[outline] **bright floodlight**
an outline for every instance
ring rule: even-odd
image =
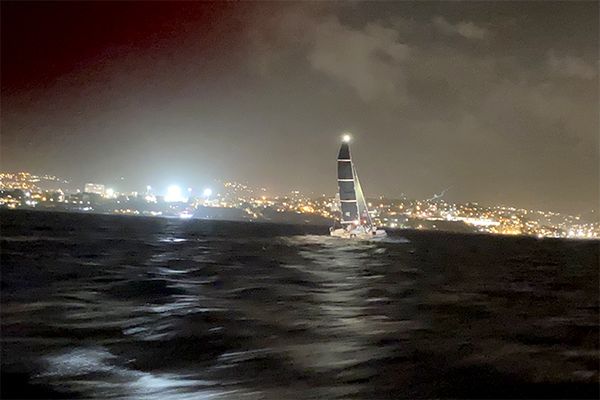
[[[208,188],[204,189],[203,193],[204,197],[210,197],[212,194],[212,190],[213,189]]]
[[[165,201],[168,202],[182,202],[186,201],[186,198],[182,195],[182,191],[180,187],[176,185],[171,185],[167,188],[167,192],[165,196]]]
[[[345,143],[349,143],[351,139],[351,138],[350,134],[347,134],[347,133],[342,136],[342,141]]]

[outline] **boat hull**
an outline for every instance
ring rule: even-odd
[[[387,237],[387,233],[383,230],[379,229],[375,230],[369,230],[369,231],[362,229],[349,230],[343,229],[333,229],[329,232],[331,236],[334,237],[346,239],[369,240],[374,240],[381,239]]]

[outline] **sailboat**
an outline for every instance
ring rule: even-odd
[[[331,236],[343,238],[372,239],[382,238],[387,236],[385,231],[375,227],[371,218],[358,176],[356,169],[352,160],[349,145],[351,138],[349,134],[344,134],[342,138],[342,142],[337,159],[337,164],[339,196],[341,219],[340,217],[341,228],[330,227],[330,232]]]

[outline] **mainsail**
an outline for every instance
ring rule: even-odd
[[[337,159],[339,196],[341,205],[341,224],[347,224],[364,225],[370,228],[373,225],[356,171],[351,158],[349,144],[345,141],[341,146]]]
[[[354,178],[354,170],[350,154],[350,149],[348,143],[344,142],[341,146],[339,151],[337,160],[338,174],[338,182],[340,202],[341,218],[341,224],[357,224],[359,217]]]

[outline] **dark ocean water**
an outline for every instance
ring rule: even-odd
[[[53,398],[236,399],[368,399],[444,397],[495,398],[517,397],[598,398],[599,368],[599,242],[448,234],[436,232],[394,232],[386,242],[370,243],[328,238],[326,228],[243,223],[193,221],[11,211],[1,213],[1,263],[2,397]]]

